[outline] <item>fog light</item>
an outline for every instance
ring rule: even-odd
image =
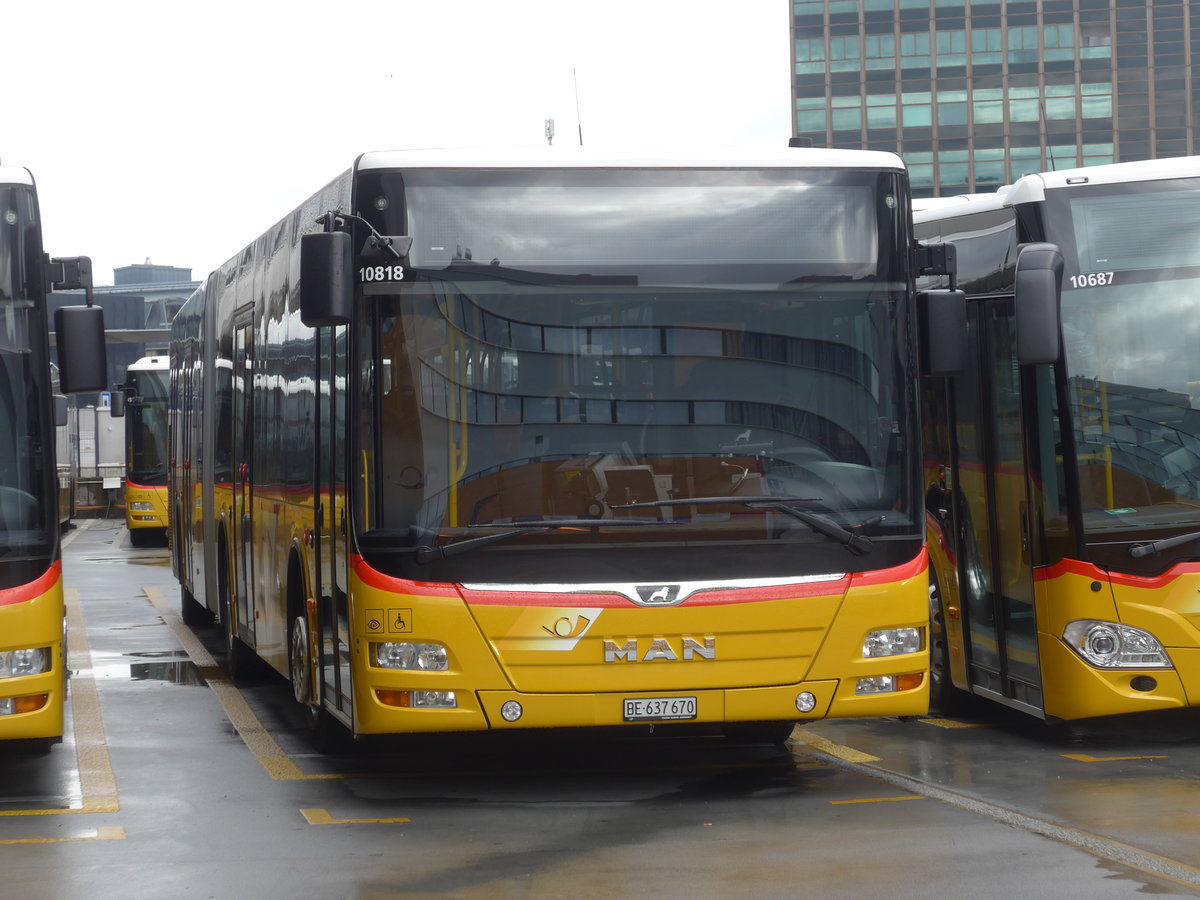
[[[1161,643],[1149,632],[1123,624],[1092,620],[1080,620],[1069,623],[1064,630],[1063,639],[1080,657],[1090,664],[1099,668],[1171,668],[1172,664]]]
[[[457,708],[456,694],[452,691],[412,691],[412,707],[417,708],[440,709],[452,709]]]
[[[501,708],[500,713],[503,719],[508,722],[516,722],[523,716],[523,707],[518,701],[511,700],[504,703]]]
[[[452,691],[408,691],[376,689],[375,693],[378,700],[385,705],[402,708],[443,709],[457,709],[456,693]]]
[[[46,707],[49,697],[48,693],[14,698],[0,698],[0,716],[4,716],[34,712]]]
[[[378,667],[396,669],[434,671],[448,671],[448,652],[444,645],[433,643],[383,642],[370,644],[370,652],[372,663]]]
[[[816,698],[812,693],[805,691],[798,694],[795,702],[797,710],[803,713],[808,713],[813,711],[816,706]]]
[[[923,649],[923,629],[915,627],[879,630],[869,633],[864,642],[862,653],[864,658],[877,658],[918,652]]]
[[[12,678],[40,674],[49,670],[52,656],[49,647],[12,650],[0,653],[0,678]]]
[[[863,678],[857,680],[855,691],[856,695],[864,695],[894,692],[896,688],[896,681],[894,676],[887,675]]]

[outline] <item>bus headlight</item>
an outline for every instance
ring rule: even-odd
[[[381,642],[370,644],[372,664],[382,668],[427,671],[448,671],[448,651],[443,645],[434,643]]]
[[[1064,630],[1063,639],[1083,660],[1098,668],[1171,668],[1172,664],[1161,643],[1149,632],[1123,624],[1092,620],[1078,620],[1068,624]]]
[[[141,511],[148,512],[153,511],[153,506],[150,502],[140,501],[136,501],[129,503],[129,509],[133,511]]]
[[[915,627],[902,628],[874,631],[868,634],[863,646],[862,655],[866,658],[888,657],[903,654],[916,653],[923,649],[923,629]]]
[[[51,652],[49,647],[44,648],[31,648],[0,652],[0,678],[13,678],[44,673],[50,669],[51,661]]]

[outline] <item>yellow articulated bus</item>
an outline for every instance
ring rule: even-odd
[[[125,402],[114,402],[112,415],[124,417],[125,423],[126,464],[125,485],[125,516],[131,544],[138,548],[166,543],[169,520],[167,496],[168,467],[167,424],[168,356],[144,356],[128,366],[125,382],[120,390]]]
[[[525,153],[371,152],[210,275],[173,320],[170,398],[172,554],[187,621],[220,618],[232,672],[257,656],[286,677],[318,734],[333,721],[357,734],[708,722],[742,736],[781,741],[802,718],[920,714],[928,708],[927,583],[919,476],[914,278],[922,251],[910,237],[907,172],[893,154],[779,148],[778,152],[601,155],[552,148]]]
[[[950,708],[972,693],[1046,719],[1066,720],[1200,705],[1200,290],[1200,157],[1117,164],[1027,176],[996,193],[937,202],[913,213],[919,239],[955,244],[959,287],[966,291],[972,366],[953,378],[929,378],[924,387],[926,497],[933,585],[932,686],[935,703]]]
[[[90,263],[84,258],[49,261],[43,256],[40,218],[34,179],[24,167],[0,166],[0,423],[0,602],[0,740],[26,740],[45,747],[62,740],[66,686],[65,635],[56,454],[56,423],[66,412],[65,396],[53,392],[48,336],[47,294],[50,283],[88,290],[88,306],[59,309],[54,320],[60,356],[71,363],[60,365],[59,376],[62,391],[99,391],[105,386],[103,321],[100,308],[91,305]]]

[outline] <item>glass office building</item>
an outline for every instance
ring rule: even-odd
[[[914,197],[927,197],[990,190],[1032,171],[1199,153],[1194,133],[1198,99],[1194,86],[1200,61],[1200,0],[990,0],[793,0],[794,133],[818,146],[891,150],[903,155],[912,172]]]

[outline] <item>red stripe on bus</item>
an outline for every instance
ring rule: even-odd
[[[415,581],[384,574],[373,568],[359,555],[351,557],[355,575],[367,586],[403,595],[461,596],[471,605],[540,607],[586,606],[591,607],[626,607],[630,602],[629,598],[619,593],[539,592],[461,590],[457,584]],[[920,574],[925,565],[924,553],[912,563],[879,573],[865,573],[872,577],[868,580],[861,580],[861,576],[847,576],[831,581],[793,583],[740,589],[719,589],[699,590],[686,601],[688,606],[719,605],[844,594],[852,577],[859,578],[855,584],[884,583]]]
[[[919,553],[910,561],[891,568],[853,573],[851,577],[852,581],[852,587],[880,585],[910,580],[920,576],[928,569],[928,552],[923,546]]]
[[[1158,576],[1139,576],[1126,573],[1106,571],[1091,563],[1072,559],[1065,559],[1049,567],[1035,569],[1034,574],[1035,581],[1048,581],[1070,574],[1101,581],[1111,580],[1114,584],[1148,590],[1156,590],[1165,588],[1180,577],[1200,574],[1200,562],[1185,562],[1177,564]]]
[[[429,596],[451,596],[458,597],[459,593],[456,586],[452,584],[409,580],[385,574],[372,567],[359,555],[351,555],[351,565],[356,575],[366,586],[402,595],[422,594]]]
[[[6,606],[34,600],[50,591],[61,578],[61,562],[56,561],[41,575],[31,582],[12,588],[0,589],[0,606]]]

